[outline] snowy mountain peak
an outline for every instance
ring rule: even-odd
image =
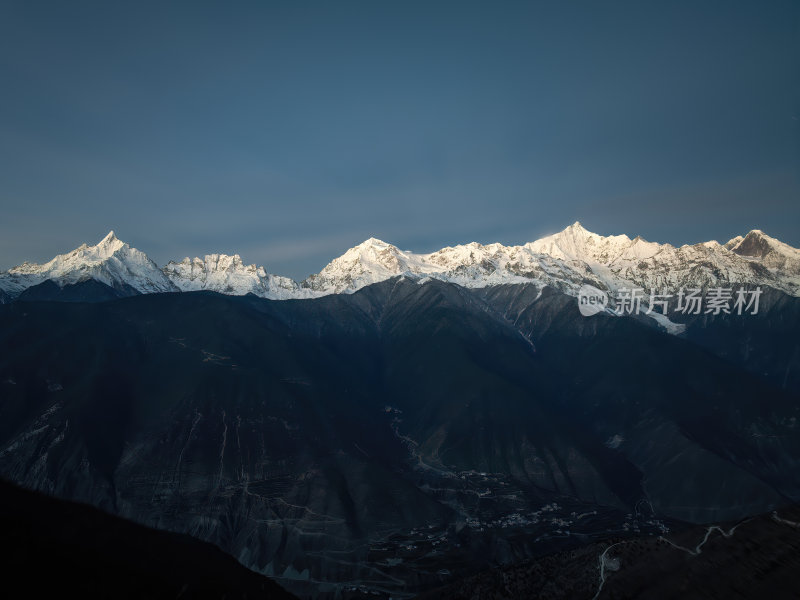
[[[756,259],[764,266],[773,270],[779,270],[785,274],[800,276],[800,250],[788,245],[766,234],[760,230],[755,229],[750,232],[730,248],[731,252],[748,259]]]
[[[233,295],[245,295],[250,293],[267,298],[282,299],[299,296],[299,286],[291,279],[268,274],[264,267],[253,264],[245,265],[240,255],[208,254],[202,259],[196,257],[192,259],[187,257],[179,262],[171,261],[163,268],[163,272],[180,291],[191,291],[208,290]]]
[[[349,250],[343,255],[334,261],[347,262],[357,261],[363,263],[376,263],[391,269],[400,268],[399,264],[406,254],[393,245],[376,238],[369,238],[369,239],[354,247]]]
[[[0,273],[0,288],[13,297],[29,287],[50,279],[62,286],[93,279],[129,294],[176,291],[176,289],[147,255],[121,241],[111,231],[97,244],[93,246],[83,244],[71,252],[57,256],[45,264],[25,263],[4,273]]]
[[[723,245],[726,249],[730,250],[739,244],[744,238],[743,236],[739,235],[731,239]]]
[[[330,262],[319,274],[310,276],[302,283],[302,287],[316,292],[333,293],[348,293],[370,284],[403,274],[416,272],[412,253],[405,253],[393,245],[373,237],[348,250],[344,254]]]
[[[98,258],[104,259],[111,257],[116,252],[124,248],[129,248],[129,246],[117,238],[113,230],[112,229],[94,248]]]
[[[62,286],[92,278],[129,293],[208,290],[235,295],[253,294],[272,299],[306,298],[339,293],[351,293],[366,286],[397,276],[412,277],[424,283],[429,277],[468,287],[482,287],[502,284],[531,283],[574,293],[585,283],[612,290],[634,286],[649,290],[676,290],[682,287],[706,287],[742,283],[770,286],[800,297],[800,251],[758,230],[730,239],[724,246],[714,241],[676,247],[621,235],[604,236],[588,231],[578,220],[560,232],[520,246],[472,243],[443,248],[428,254],[415,254],[373,237],[347,250],[323,269],[300,283],[268,273],[263,266],[246,265],[239,254],[211,254],[169,263],[161,270],[144,254],[118,239],[112,230],[96,246],[83,245],[42,265],[26,263],[0,274],[0,299],[13,299],[25,289],[49,279]]]
[[[754,229],[747,233],[732,249],[733,252],[742,256],[749,256],[762,258],[775,249],[782,243],[775,239],[767,235],[762,230]]]
[[[586,230],[577,220],[574,224],[555,234],[537,240],[525,245],[528,249],[537,254],[545,254],[554,258],[571,261],[604,262],[619,254],[631,244],[632,240],[625,235],[604,237]]]
[[[445,248],[429,254],[417,254],[401,251],[391,244],[372,238],[352,248],[326,266],[319,274],[310,277],[300,285],[316,294],[352,292],[365,286],[399,275],[416,277],[422,280],[431,277],[470,287],[527,282],[552,286],[571,293],[587,282],[611,289],[634,286],[646,289],[675,289],[688,285],[709,286],[723,283],[754,282],[755,272],[748,259],[738,256],[715,241],[680,247],[648,241],[639,235],[632,239],[625,235],[603,236],[586,230],[579,221],[559,232],[521,246],[471,243]],[[761,271],[757,281],[796,294],[800,287],[798,277],[784,277],[800,270],[800,261],[792,258],[797,251],[769,237],[772,254],[759,261],[770,270]],[[789,250],[777,252],[783,246]]]
[[[567,227],[566,230],[578,231],[587,232],[587,231],[580,222],[576,220],[573,224]]]
[[[393,246],[392,245],[379,239],[374,237],[371,237],[366,240],[357,246],[355,248],[368,248],[372,247],[383,248]]]
[[[119,241],[115,234],[115,233],[112,229],[101,241],[98,245],[105,245],[114,243],[115,241]]]
[[[250,272],[254,273],[259,272],[265,273],[264,268],[253,264],[249,265],[245,265],[239,254],[230,255],[216,253],[205,255],[202,259],[198,257],[191,258],[185,257],[182,261],[178,262],[170,261],[164,269],[165,271],[177,266],[192,268],[199,267],[208,272]]]

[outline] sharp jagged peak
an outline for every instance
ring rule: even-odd
[[[618,255],[632,244],[632,240],[626,235],[611,236],[605,237],[587,230],[580,222],[576,222],[559,232],[536,240],[525,245],[528,250],[537,254],[544,254],[560,260],[594,262],[606,262],[610,257]]]
[[[790,257],[795,260],[800,260],[800,250],[792,247],[779,240],[768,235],[759,229],[753,229],[747,233],[744,237],[738,236],[726,244],[726,247],[736,240],[736,243],[732,244],[729,249],[740,256],[749,257],[763,258],[771,254],[776,254],[781,256]]]
[[[400,258],[413,255],[410,253],[406,253],[402,251],[394,245],[374,237],[371,237],[363,242],[349,249],[343,254],[331,262],[328,266],[335,264],[357,262],[359,263],[377,261],[380,263],[390,260],[394,263]]]
[[[538,239],[531,243],[537,242],[541,240],[550,239],[583,239],[589,237],[602,237],[588,230],[582,225],[580,221],[575,221],[575,222],[556,233]]]
[[[105,245],[110,244],[116,241],[119,241],[115,234],[114,230],[110,230],[106,236],[100,241],[98,245]]]
[[[208,263],[231,263],[237,265],[243,265],[244,263],[241,257],[238,253],[231,254],[219,253],[211,253],[206,255],[201,259],[195,256],[194,261],[200,261]]]
[[[394,245],[384,241],[375,237],[371,237],[354,247],[360,249],[376,248],[380,249],[389,248],[396,248]]]
[[[95,277],[102,281],[120,280],[130,284],[141,277],[151,281],[140,290],[171,291],[169,281],[182,290],[213,289],[226,293],[255,293],[277,298],[302,297],[354,291],[370,284],[400,275],[423,278],[432,277],[472,287],[535,280],[557,286],[594,277],[614,282],[623,274],[632,281],[640,279],[645,284],[654,277],[660,281],[681,276],[686,265],[703,270],[709,263],[714,265],[714,276],[751,278],[753,260],[775,273],[769,281],[795,294],[800,285],[800,251],[756,229],[730,240],[723,246],[714,241],[676,247],[625,235],[605,236],[590,232],[577,220],[560,231],[520,246],[472,242],[425,253],[400,250],[397,246],[372,236],[331,261],[323,270],[301,282],[267,273],[263,266],[246,265],[239,254],[207,254],[202,258],[186,258],[177,263],[171,261],[161,270],[143,253],[121,241],[112,229],[94,246],[85,244],[69,253],[57,256],[45,265],[25,264],[9,270],[6,275],[18,279],[6,284],[12,294],[44,278],[71,280],[80,277]],[[155,269],[167,279],[167,283],[158,279]],[[690,269],[685,276],[694,277]]]
[[[739,235],[737,235],[724,244],[724,247],[729,250],[730,250],[740,243],[744,238],[743,236]]]
[[[400,258],[413,255],[410,253],[406,253],[402,251],[394,245],[374,237],[371,237],[363,242],[349,249],[343,254],[329,263],[329,267],[334,264],[348,263],[355,262],[359,263],[376,261],[381,262],[388,260],[395,262]]]
[[[222,261],[231,261],[237,263],[243,263],[241,256],[237,253],[232,254],[220,253],[209,253],[202,256],[203,257],[197,256],[192,257],[186,256],[180,261],[169,261],[169,264],[203,263],[210,263]]]
[[[580,222],[576,220],[576,221],[565,229],[566,230],[579,231],[586,232],[589,230],[586,230]]]
[[[632,241],[626,234],[604,236],[589,230],[579,221],[575,222],[556,233],[538,239],[530,243],[535,243],[542,240],[553,239],[563,239],[567,238],[580,239],[624,240]]]
[[[111,230],[96,244],[92,246],[85,243],[70,252],[56,256],[44,264],[25,263],[8,271],[9,276],[17,279],[10,285],[17,292],[46,280],[52,280],[61,285],[74,283],[92,279],[113,287],[120,286],[143,293],[175,291],[174,287],[153,261],[145,254],[123,242]]]
[[[743,236],[739,235],[732,239],[744,240],[749,237],[751,238],[762,238],[767,240],[776,242],[781,243],[780,240],[769,235],[760,229],[752,229]]]
[[[185,258],[179,262],[169,262],[161,271],[182,291],[210,290],[226,294],[243,295],[250,293],[266,297],[281,299],[292,298],[299,285],[289,278],[269,274],[264,267],[256,264],[245,264],[239,254],[231,254],[211,253],[203,257]]]
[[[758,239],[764,241],[774,248],[779,249],[787,249],[796,250],[796,249],[776,238],[771,236],[759,229],[753,229],[745,235],[742,241],[743,242],[749,239]]]
[[[122,248],[127,248],[128,246],[116,236],[112,229],[96,246],[86,248],[87,251],[91,251],[97,254],[97,258],[102,259],[108,258]]]
[[[559,233],[564,234],[570,233],[575,234],[580,234],[600,237],[604,237],[587,229],[580,221],[576,221],[570,225],[566,227]],[[617,236],[610,236],[613,237],[619,237]]]

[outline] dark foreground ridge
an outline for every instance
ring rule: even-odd
[[[4,588],[26,589],[24,597],[37,598],[61,597],[134,599],[205,598],[290,600],[294,597],[269,579],[251,571],[214,546],[185,535],[154,530],[107,514],[89,506],[56,499],[0,481],[0,527],[8,554],[0,566]]]
[[[210,543],[299,596],[318,599],[407,598],[492,568],[610,540],[675,534],[688,523],[702,525],[742,519],[800,503],[800,348],[800,300],[777,292],[763,295],[760,313],[751,319],[694,317],[680,336],[664,333],[651,318],[581,317],[576,300],[548,287],[504,286],[473,290],[433,280],[424,284],[397,278],[347,294],[308,300],[275,301],[210,293],[154,294],[97,302],[16,302],[0,307],[0,475],[30,489],[93,506],[149,527],[187,534]]]
[[[655,600],[672,598],[693,599],[765,598],[778,599],[800,597],[800,582],[797,577],[800,567],[800,506],[790,508],[738,522],[706,527],[696,526],[675,534],[598,543],[532,560],[484,571],[478,575],[420,596],[420,600],[537,599],[645,598]]]

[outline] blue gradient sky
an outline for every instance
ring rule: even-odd
[[[408,2],[98,3],[25,1],[0,3],[0,269],[28,260],[42,261],[87,241],[95,243],[110,229],[159,262],[212,252],[236,252],[274,272],[299,278],[318,270],[330,259],[371,235],[419,252],[466,241],[524,243],[578,221],[600,234],[624,233],[676,244],[728,238],[756,227],[800,247],[800,8],[799,2]]]

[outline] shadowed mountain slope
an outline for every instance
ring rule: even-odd
[[[5,589],[26,589],[25,597],[60,597],[140,599],[207,598],[290,600],[293,596],[268,579],[245,568],[218,548],[185,535],[153,530],[107,514],[89,506],[59,500],[0,481],[0,526],[8,552],[0,567]]]
[[[691,527],[677,534],[624,540],[611,540],[486,571],[449,586],[420,595],[420,600],[519,600],[537,598],[542,600],[591,599],[622,599],[645,598],[657,600],[674,598],[695,599],[764,598],[787,599],[800,597],[800,583],[796,577],[800,564],[800,509],[794,507],[772,514],[759,516],[739,523],[729,523],[708,527]]]
[[[302,594],[336,594],[352,588],[406,595],[491,563],[506,563],[617,531],[658,526],[672,519],[702,522],[741,517],[784,505],[800,498],[796,473],[800,451],[797,396],[692,342],[631,319],[608,316],[580,317],[574,299],[545,287],[541,294],[518,285],[528,326],[482,292],[435,280],[422,284],[400,278],[369,286],[355,293],[310,300],[273,301],[208,293],[152,294],[93,304],[17,303],[0,307],[0,473],[22,485],[91,504],[141,523],[210,540],[245,564]]]

